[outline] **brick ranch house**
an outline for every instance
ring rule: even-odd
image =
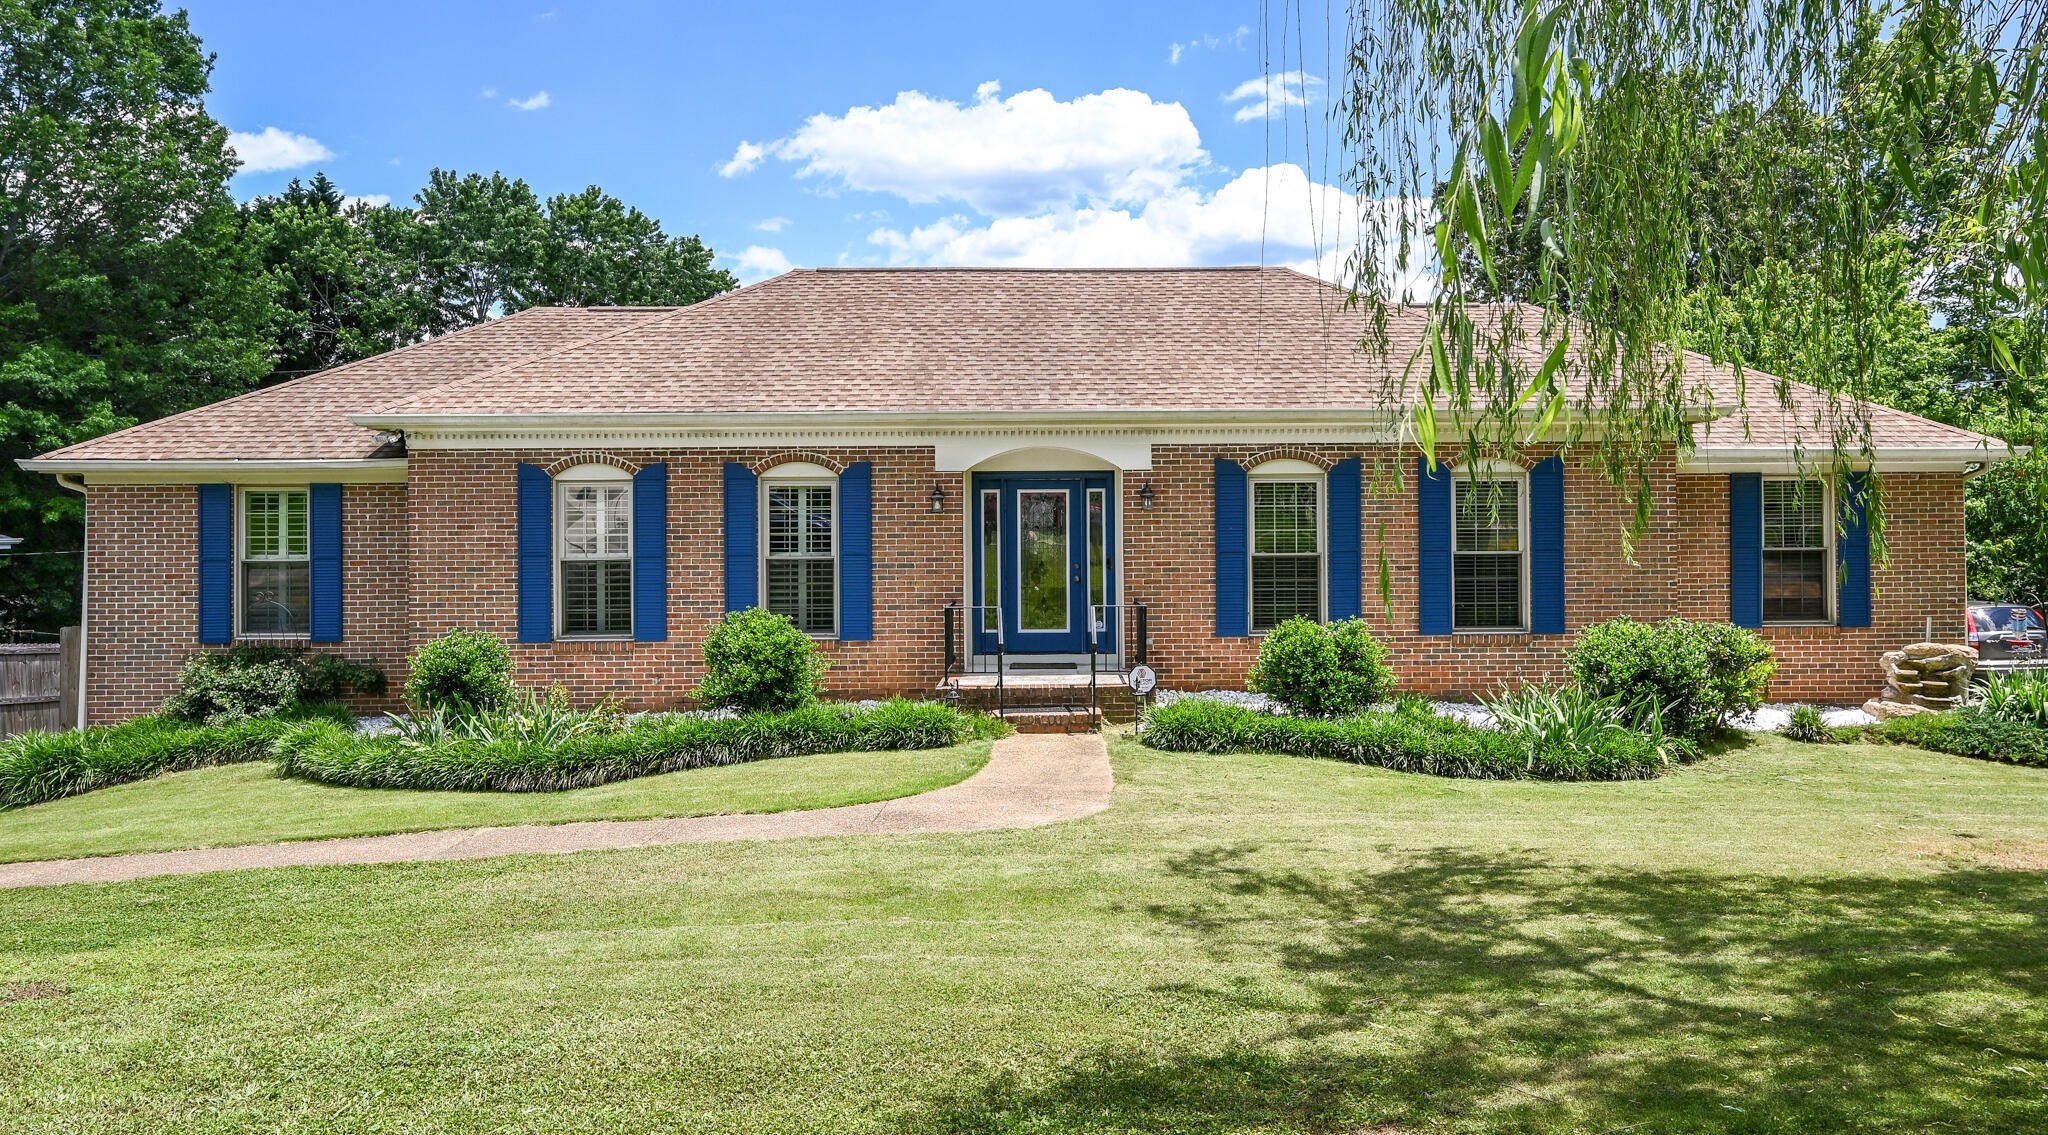
[[[1725,620],[1761,628],[1782,659],[1773,697],[1849,702],[1874,693],[1879,653],[1925,635],[1956,636],[1965,599],[1963,482],[2006,453],[2002,443],[1885,408],[1870,411],[1891,526],[1890,564],[1872,570],[1867,532],[1825,479],[1801,489],[1794,445],[1827,448],[1825,431],[1760,393],[1741,424],[1703,402],[1696,451],[1657,468],[1655,517],[1629,560],[1621,542],[1630,505],[1577,451],[1515,467],[1427,469],[1401,442],[1386,364],[1356,349],[1363,317],[1325,284],[1281,268],[1140,271],[800,270],[687,308],[537,309],[23,461],[82,489],[87,503],[87,715],[105,722],[157,709],[188,655],[230,642],[296,641],[378,662],[397,678],[409,651],[453,626],[483,628],[512,642],[522,681],[649,707],[682,703],[700,678],[702,638],[724,612],[759,605],[790,616],[832,655],[835,694],[931,693],[959,673],[984,681],[999,650],[1015,683],[1146,661],[1167,688],[1240,687],[1264,629],[1291,615],[1367,618],[1408,689],[1455,694],[1561,675],[1561,653],[1579,627],[1617,615]],[[1703,389],[1732,390],[1732,373],[1693,357]],[[1395,312],[1392,335],[1415,342],[1420,314]],[[1381,602],[1383,549],[1392,605]],[[1497,492],[1498,507],[1459,507]]]

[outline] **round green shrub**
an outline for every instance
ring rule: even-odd
[[[244,661],[229,654],[205,653],[190,657],[181,671],[178,688],[165,704],[164,712],[176,720],[222,726],[249,719],[274,716],[297,705],[304,694],[304,670],[284,660]]]
[[[417,712],[443,711],[458,714],[481,713],[504,708],[514,693],[512,658],[502,641],[489,633],[456,628],[423,646],[410,657],[410,673],[406,686],[406,698]]]
[[[820,678],[830,663],[813,641],[786,617],[757,608],[728,614],[709,634],[702,649],[707,673],[697,695],[708,706],[733,709],[743,713],[786,712],[812,703],[821,692]]]
[[[1395,683],[1395,674],[1385,662],[1386,652],[1361,619],[1348,619],[1325,625],[1297,615],[1274,628],[1263,641],[1257,662],[1248,676],[1248,689],[1268,695],[1297,716],[1332,718],[1351,716],[1387,699]]]
[[[1650,625],[1622,617],[1586,628],[1566,656],[1576,682],[1595,696],[1636,704],[1651,701],[1662,707],[1665,728],[1680,736],[1697,737],[1720,729],[1730,718],[1757,710],[1776,666],[1769,644],[1751,631],[1727,624],[1695,622],[1674,618]]]

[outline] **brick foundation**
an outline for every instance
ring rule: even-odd
[[[943,668],[941,609],[964,592],[966,476],[935,472],[931,447],[831,448],[797,454],[775,446],[755,449],[616,451],[607,460],[669,463],[669,642],[514,644],[522,683],[566,686],[581,700],[615,693],[634,709],[683,705],[701,677],[701,639],[722,611],[721,467],[728,460],[760,465],[797,458],[834,466],[867,459],[874,465],[874,640],[824,645],[836,664],[826,680],[834,695],[929,694]],[[1404,687],[1431,694],[1469,694],[1527,680],[1557,681],[1570,635],[1497,634],[1424,637],[1413,632],[1417,602],[1413,458],[1393,450],[1320,445],[1230,447],[1159,444],[1150,471],[1125,477],[1120,510],[1124,599],[1149,603],[1153,664],[1166,688],[1240,687],[1259,641],[1214,636],[1213,461],[1283,456],[1323,463],[1363,456],[1371,481],[1364,502],[1365,615],[1389,647]],[[516,624],[514,501],[517,463],[560,466],[579,456],[575,451],[424,451],[411,455],[407,484],[345,487],[346,640],[332,649],[381,664],[399,687],[405,653],[455,625],[486,629],[512,640]],[[89,714],[97,722],[154,711],[171,691],[180,662],[196,651],[196,509],[192,487],[94,485],[88,492]],[[1621,547],[1632,506],[1593,469],[1567,461],[1567,621],[1572,629],[1616,615],[1727,619],[1727,479],[1657,470],[1656,513],[1631,562]],[[1958,637],[1964,597],[1962,480],[1955,474],[1898,474],[1886,478],[1891,563],[1876,572],[1872,628],[1767,628],[1781,666],[1772,698],[1857,703],[1876,691],[1878,654],[1921,637],[1930,618],[1938,640]],[[1156,508],[1140,509],[1136,489],[1150,480]],[[948,493],[943,513],[928,511],[934,483]],[[1391,602],[1381,602],[1382,554]]]

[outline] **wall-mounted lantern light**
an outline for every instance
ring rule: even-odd
[[[943,512],[945,499],[947,494],[942,484],[935,483],[929,497],[930,503],[929,512],[935,514]]]
[[[1154,508],[1156,493],[1148,479],[1138,491],[1137,495],[1142,509],[1148,512]]]

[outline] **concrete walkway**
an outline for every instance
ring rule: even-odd
[[[1105,741],[1099,734],[1025,735],[998,740],[985,767],[960,784],[897,800],[803,811],[630,821],[600,821],[461,829],[196,850],[0,864],[0,888],[100,882],[256,868],[368,864],[469,859],[521,854],[548,854],[706,842],[854,835],[959,832],[1033,827],[1089,816],[1106,809],[1113,781]]]

